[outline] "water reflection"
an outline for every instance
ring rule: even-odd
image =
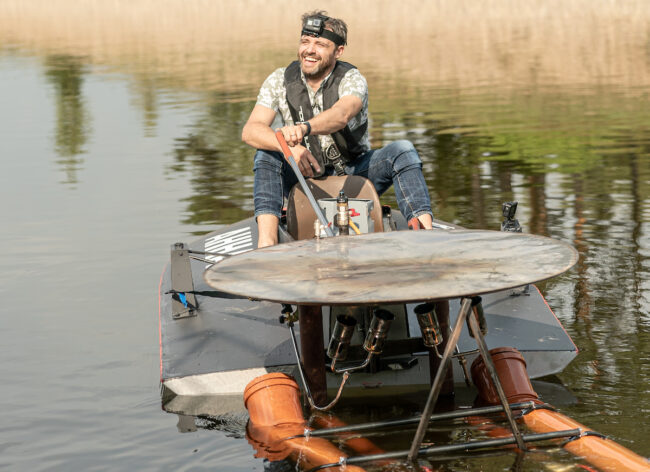
[[[156,134],[156,130],[159,114],[159,99],[158,95],[160,86],[154,77],[147,75],[136,76],[131,86],[133,94],[132,104],[136,108],[142,110],[143,116],[143,123],[146,137],[154,137]]]
[[[187,205],[185,224],[208,225],[232,223],[250,215],[252,208],[252,172],[253,150],[242,144],[240,137],[243,124],[248,117],[254,103],[248,101],[236,102],[230,101],[222,94],[215,93],[206,97],[209,101],[205,110],[186,135],[175,139],[174,149],[175,163],[170,168],[170,173],[188,173],[192,195],[186,199]]]
[[[46,57],[44,62],[45,74],[54,91],[56,99],[56,118],[55,149],[60,158],[57,162],[66,174],[65,184],[77,184],[77,173],[81,168],[83,161],[79,156],[85,152],[85,147],[90,131],[90,117],[85,105],[82,90],[84,75],[87,73],[83,58],[67,55],[52,55]]]

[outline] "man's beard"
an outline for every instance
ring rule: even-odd
[[[302,66],[301,68],[303,73],[307,79],[314,80],[322,79],[328,71],[330,67],[333,63],[333,59],[323,57],[318,55],[320,62],[317,67],[310,72],[306,72]],[[314,57],[305,55],[299,58],[301,61],[301,65],[305,63],[305,57]]]

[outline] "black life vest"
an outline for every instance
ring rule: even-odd
[[[335,144],[327,149],[322,151],[318,136],[310,135],[303,140],[303,144],[308,148],[324,169],[324,164],[330,164],[339,169],[341,160],[345,163],[351,162],[367,150],[360,144],[366,132],[368,124],[366,122],[353,131],[347,126],[331,135]],[[314,117],[313,111],[306,85],[302,79],[299,61],[294,61],[285,70],[284,81],[288,106],[294,122],[306,121]],[[335,66],[323,89],[323,111],[330,108],[339,100],[338,87],[346,72],[356,67],[344,61],[336,61]]]

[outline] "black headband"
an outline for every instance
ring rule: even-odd
[[[330,30],[325,29],[325,24],[329,17],[319,15],[317,16],[309,17],[304,23],[301,34],[316,37],[322,37],[330,40],[338,46],[344,45],[345,41],[342,37]]]

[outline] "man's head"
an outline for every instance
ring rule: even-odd
[[[325,11],[314,11],[306,13],[302,16],[302,28],[298,56],[303,72],[308,79],[321,79],[331,72],[337,59],[342,55],[347,39],[347,26],[343,20],[327,17]]]

